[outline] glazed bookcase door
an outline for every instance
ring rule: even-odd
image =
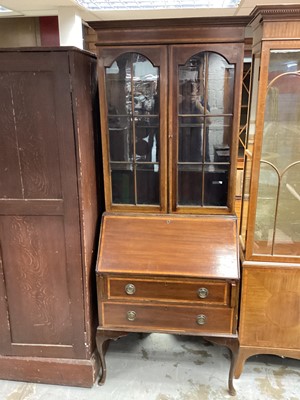
[[[285,48],[275,43],[265,45],[267,48],[262,59],[261,70],[265,64],[264,72],[261,76],[261,87],[263,88],[259,94],[258,107],[264,110],[263,116],[258,114],[256,125],[255,153],[253,157],[253,169],[250,200],[251,198],[249,213],[252,223],[249,227],[249,244],[246,249],[251,254],[253,259],[258,259],[284,261],[288,259],[292,261],[299,261],[300,251],[300,133],[299,125],[300,117],[299,111],[300,103],[300,53],[299,46],[291,43],[290,48],[285,44]]]
[[[226,45],[226,51],[222,45],[184,45],[172,46],[170,66],[171,70],[170,101],[171,108],[170,135],[171,142],[170,163],[171,168],[170,203],[170,211],[182,213],[229,213],[233,211],[234,197],[235,163],[237,152],[237,146],[241,76],[241,62],[237,56],[237,49],[240,45]]]
[[[101,125],[103,148],[106,210],[111,211],[118,211],[166,212],[166,187],[166,70],[167,63],[166,54],[165,46],[126,47],[121,47],[100,48],[99,56],[100,74],[100,84],[102,88],[100,95],[101,115]]]

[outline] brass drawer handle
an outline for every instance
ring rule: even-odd
[[[131,295],[133,295],[136,291],[135,285],[131,284],[128,284],[125,286],[125,290],[126,294]]]
[[[198,325],[204,325],[206,322],[207,317],[203,314],[201,314],[197,316],[196,321]]]
[[[128,311],[127,314],[127,319],[130,321],[134,321],[136,318],[136,312],[134,311]]]
[[[203,287],[201,288],[199,288],[197,292],[198,296],[198,297],[202,299],[207,298],[207,297],[209,293],[208,289]]]

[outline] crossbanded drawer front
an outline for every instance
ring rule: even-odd
[[[111,328],[116,329],[116,328],[132,330],[174,331],[194,333],[212,332],[216,334],[221,333],[232,334],[234,313],[234,309],[230,308],[214,307],[199,307],[158,305],[134,303],[116,303],[104,302],[102,305],[103,327],[108,329]]]
[[[114,277],[112,278],[108,277],[108,299],[113,299],[140,300],[153,300],[189,302],[197,302],[205,304],[228,305],[230,301],[230,284],[224,281],[219,281],[199,280],[195,281],[191,280],[187,281],[166,280],[136,279],[137,278],[130,279],[118,278]]]

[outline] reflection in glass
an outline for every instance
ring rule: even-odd
[[[189,59],[185,65],[179,67],[179,80],[178,95],[179,114],[199,114],[204,115],[207,110],[205,107],[205,85],[206,57],[204,52],[201,52]]]
[[[139,164],[137,167],[137,204],[154,204],[159,205],[159,175],[158,164],[154,166],[150,164]]]
[[[225,164],[226,165],[211,165],[205,167],[204,176],[204,206],[227,206],[228,182],[229,166]]]
[[[108,114],[109,151],[111,168],[112,202],[118,204],[159,204],[158,194],[159,190],[159,129],[159,69],[152,64],[147,58],[140,54],[134,53],[125,53],[117,58],[106,71],[106,91]],[[117,162],[131,162],[122,164]],[[147,163],[141,167],[140,163]]]
[[[209,124],[207,119],[205,127],[204,126],[202,117],[192,117],[179,117],[179,129],[178,158],[179,162],[186,162],[203,161],[203,154],[205,154],[205,161],[210,162],[230,162],[230,146],[232,127],[232,117],[209,117]],[[205,135],[203,135],[203,129],[205,128]]]
[[[208,129],[208,126],[206,130],[205,145],[206,143],[205,161],[210,162],[230,162],[230,147],[232,132],[232,117],[210,117],[210,124]]]
[[[159,123],[159,117],[136,117],[134,121],[135,128],[136,146],[136,162],[144,161],[157,162],[159,161]]]
[[[133,161],[133,140],[132,125],[129,118],[125,117],[113,116],[109,116],[109,139],[110,161]]]
[[[262,163],[260,169],[259,186],[256,212],[255,235],[254,241],[255,240],[257,248],[261,254],[271,254],[272,246],[272,241],[274,225],[274,219],[276,212],[276,202],[279,182],[278,175],[275,169],[268,164]]]
[[[299,232],[300,218],[300,135],[300,51],[288,51],[274,50],[270,52],[269,75],[269,82],[266,101],[260,173],[259,179],[258,202],[255,224],[255,253],[259,254],[280,255],[300,255],[300,236]]]
[[[228,186],[228,173],[230,166],[230,147],[232,140],[233,97],[235,70],[233,65],[229,64],[225,58],[213,52],[200,52],[192,57],[183,65],[179,66],[178,95],[178,178],[178,205],[185,205],[222,207],[227,206]]]
[[[202,206],[202,165],[178,165],[178,205],[195,206]]]
[[[203,118],[199,117],[180,117],[179,122],[179,129],[178,158],[179,162],[185,162],[202,161],[203,153],[203,133],[202,135],[203,127]]]
[[[134,63],[133,74],[133,87],[134,109],[134,113],[137,114],[147,115],[148,114],[159,114],[158,101],[158,88],[157,84],[158,80],[158,68],[154,67],[151,62],[144,57],[137,54],[133,62]]]
[[[285,171],[282,177],[282,182],[280,186],[278,208],[276,226],[276,231],[274,239],[274,254],[287,254],[300,256],[300,160],[299,163],[293,165]]]
[[[208,58],[208,68],[207,91],[207,101],[209,105],[211,114],[233,114],[233,106],[234,78],[234,74],[235,72],[234,65],[229,64],[223,57],[215,53],[209,53]]]
[[[132,169],[132,165],[128,163],[121,164],[116,162],[116,164],[112,163],[111,166],[112,193],[112,202],[115,204],[134,204],[135,200],[134,191],[134,178]]]
[[[280,170],[281,170],[291,163],[299,160],[300,139],[299,128],[300,116],[299,112],[300,108],[300,78],[299,74],[293,73],[289,73],[276,77],[271,84],[268,90],[267,95],[265,114],[264,133],[262,152],[262,159],[270,161]]]
[[[157,115],[159,111],[158,96],[159,84],[159,69],[152,64],[147,58],[142,55],[135,53],[125,53],[117,58],[109,68],[106,68],[106,94],[108,106],[108,114],[129,115],[136,114]]]

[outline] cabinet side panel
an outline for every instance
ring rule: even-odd
[[[258,347],[272,347],[296,349],[300,348],[300,269],[279,267],[273,268],[268,268],[244,267],[243,277],[242,296],[240,330],[240,341],[242,345]]]
[[[3,261],[12,338],[12,343],[72,345],[72,323],[69,304],[68,285],[65,268],[66,258],[64,243],[63,219],[58,217],[39,216],[35,217],[8,216],[2,217],[1,232],[1,241],[3,245]]]
[[[96,166],[96,156],[95,152],[100,151],[96,146],[97,139],[100,135],[99,124],[99,110],[96,73],[96,58],[76,52],[70,54],[70,67],[73,91],[72,93],[74,113],[75,138],[77,149],[78,164],[77,164],[79,200],[80,213],[81,235],[83,274],[85,318],[85,329],[89,338],[89,350],[91,350],[91,345],[94,341],[96,329],[96,325],[91,323],[96,320],[95,262],[97,253],[96,249],[99,226],[98,217],[100,213],[102,205],[97,200],[97,188],[101,198],[102,187],[97,187]]]

